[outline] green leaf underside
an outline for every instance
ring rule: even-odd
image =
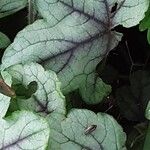
[[[147,129],[147,133],[145,137],[145,142],[144,143],[143,150],[148,150],[150,146],[149,139],[150,141],[150,121]],[[145,113],[145,117],[149,120],[150,120],[150,100],[149,100]]]
[[[141,22],[139,28],[142,32],[143,31],[149,28],[150,28],[150,4],[149,7],[146,13],[145,12],[145,17],[144,18]]]
[[[144,112],[146,108],[148,102],[150,98],[150,73],[145,71],[136,71],[130,78],[130,86],[126,86],[122,87],[117,90],[117,99],[120,109],[120,111],[124,114],[127,119],[135,121],[139,121],[143,119],[144,119]],[[124,110],[126,111],[123,111]]]
[[[150,124],[149,124],[147,129],[147,133],[145,137],[145,142],[144,143],[143,150],[148,150],[150,147],[150,141],[149,143],[150,139]]]
[[[147,36],[148,43],[150,44],[150,29],[148,29]]]
[[[143,150],[148,150],[150,146],[149,139],[150,141],[150,121],[147,129],[147,133],[145,138],[144,147],[143,145]],[[146,109],[145,116],[149,121],[150,119],[150,99],[149,101]]]
[[[24,8],[24,6],[25,8],[27,4],[27,0],[0,0],[0,18],[2,18],[6,16],[10,15]]]
[[[0,33],[0,49],[5,48],[11,43],[9,39],[6,35],[1,32]]]
[[[56,113],[65,114],[65,99],[60,90],[60,83],[57,78],[56,74],[52,71],[45,71],[43,67],[41,65],[34,63],[29,63],[31,64],[21,65],[16,65],[9,68],[8,69],[9,74],[11,75],[13,80],[13,84],[20,84],[20,83],[26,87],[32,82],[36,82],[37,84],[37,91],[31,95],[31,97],[27,99],[19,97],[17,97],[17,104],[20,109],[23,109],[30,110],[46,115],[53,113]]]
[[[8,109],[10,102],[10,97],[4,95],[0,93],[0,118],[4,117]],[[7,83],[10,87],[12,83],[12,78],[11,77],[7,72],[3,71],[2,70],[1,75],[3,78],[3,79],[6,83],[6,85]],[[0,90],[1,92],[1,87]]]
[[[74,109],[72,110],[71,110],[67,117],[64,121],[60,122],[60,125],[57,124],[59,130],[55,131],[52,131],[51,135],[53,139],[50,148],[54,150],[60,150],[58,149],[65,150],[71,150],[69,149],[75,150],[79,150],[83,149],[87,150],[110,150],[111,146],[111,150],[115,150],[117,149],[121,150],[125,150],[125,144],[126,136],[122,129],[114,119],[110,116],[106,114],[101,113],[95,114],[94,112],[86,110],[80,110]],[[87,127],[91,126],[92,125],[97,125],[96,129],[92,132],[89,134],[85,135],[85,131]],[[55,121],[54,123],[53,127],[55,125]]]
[[[0,119],[0,130],[1,134],[0,139],[0,150],[8,149],[11,150],[19,150],[24,149],[37,150],[44,150],[46,149],[49,137],[49,127],[45,119],[36,115],[31,112],[26,111],[22,111],[20,112],[18,111],[14,113],[13,112],[12,116],[8,117],[4,120],[5,119]]]
[[[142,123],[144,122],[137,124],[132,128],[132,131],[128,134],[127,143],[126,141],[127,149],[137,150],[141,150],[143,149],[144,141],[146,133],[147,128],[147,124],[146,122]]]
[[[131,0],[113,1],[113,2],[105,0],[101,1],[86,0],[71,0],[66,2],[65,0],[48,0],[46,1],[36,0],[35,3],[39,12],[44,19],[43,20],[39,20],[27,27],[17,35],[13,44],[6,49],[2,61],[2,69],[3,69],[17,63],[25,63],[28,61],[35,61],[43,65],[45,69],[50,69],[56,72],[62,84],[63,93],[66,94],[78,88],[84,100],[89,103],[98,103],[111,91],[110,86],[104,84],[102,80],[95,75],[95,70],[97,65],[118,43],[121,40],[122,34],[110,30],[120,24],[126,27],[130,27],[136,25],[144,17],[144,13],[147,9],[148,5],[148,0],[138,0],[129,1]],[[118,3],[116,11],[112,12],[111,11],[116,2]],[[135,18],[131,18],[131,13]],[[85,88],[89,87],[89,89]]]

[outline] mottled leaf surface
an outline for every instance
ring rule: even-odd
[[[52,149],[55,150],[70,150],[68,149],[77,150],[84,150],[82,149],[89,150],[110,150],[110,146],[112,150],[117,150],[117,149],[121,150],[125,150],[125,144],[126,136],[122,129],[114,119],[110,116],[106,114],[101,113],[95,114],[94,112],[87,110],[82,110],[74,109],[72,110],[71,110],[66,119],[61,122],[60,122],[59,129],[57,132],[52,132],[52,136],[54,139],[53,143],[51,143]],[[85,134],[86,129],[92,125],[96,125],[97,126],[95,130],[88,134]]]
[[[62,84],[62,89],[64,94],[79,88],[81,94],[84,100],[89,103],[97,103],[101,101],[103,97],[107,95],[111,90],[109,86],[103,83],[101,79],[99,79],[95,73],[96,66],[118,43],[121,39],[122,35],[112,30],[115,26],[122,25],[126,27],[130,27],[136,25],[144,17],[144,13],[148,7],[148,0],[132,0],[134,1],[126,0],[117,1],[107,0],[98,1],[92,0],[45,0],[46,1],[36,0],[35,4],[39,12],[44,19],[36,21],[36,22],[26,28],[18,34],[14,42],[5,52],[2,61],[2,69],[3,69],[17,63],[24,63],[28,61],[35,61],[43,65],[45,69],[50,69],[56,72]],[[116,10],[112,9],[117,3]],[[89,87],[89,89],[85,88]]]
[[[0,118],[4,117],[8,109],[10,102],[10,100],[11,98],[0,93]],[[3,71],[1,72],[1,76],[6,83],[6,85],[7,83],[10,87],[12,83],[12,78],[11,77],[7,72]],[[0,92],[2,89],[1,88],[3,87],[0,86]]]
[[[62,134],[62,131],[61,122],[67,118],[64,115],[56,113],[52,113],[52,114],[46,117],[47,120],[49,124],[50,130],[51,131],[49,136],[48,150],[61,150],[61,148],[60,143],[66,142],[67,138]]]
[[[49,127],[47,121],[43,118],[36,115],[31,112],[26,111],[22,111],[20,112],[18,111],[14,113],[9,117],[8,117],[4,120],[5,119],[0,119],[0,134],[1,132],[0,141],[0,149],[3,150],[20,150],[24,149],[37,150],[45,150],[47,146],[49,137]]]
[[[0,18],[2,18],[6,16],[10,15],[24,8],[24,6],[25,8],[27,4],[27,0],[0,0]]]
[[[96,0],[47,0],[43,1],[39,0],[36,0],[36,4],[41,15],[48,20],[50,24],[54,25],[69,17],[73,16],[76,13],[80,15],[80,20],[81,22],[83,18],[88,21],[91,20],[108,28],[110,27],[111,28],[120,24],[124,26],[125,27],[129,27],[137,25],[144,17],[144,13],[148,10],[149,0],[100,0],[102,1]]]
[[[56,75],[53,71],[45,71],[43,67],[41,65],[34,63],[29,63],[31,64],[21,65],[15,65],[8,69],[8,71],[12,77],[13,83],[14,84],[22,84],[26,87],[32,82],[36,82],[37,84],[37,88],[36,92],[32,94],[30,98],[26,99],[18,96],[16,99],[18,107],[21,109],[31,110],[37,112],[37,113],[41,113],[47,115],[52,113],[56,113],[65,114],[65,99],[60,90],[60,83]]]
[[[5,48],[11,43],[10,39],[4,34],[1,32],[0,33],[0,49]]]

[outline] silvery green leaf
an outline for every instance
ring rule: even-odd
[[[71,17],[77,14],[81,15],[80,16],[79,19],[81,22],[92,20],[97,23],[102,25],[105,26],[105,25],[111,28],[113,27],[121,24],[125,27],[129,27],[137,25],[143,19],[145,15],[143,14],[147,11],[149,4],[149,0],[100,0],[102,1],[96,0],[47,0],[43,1],[39,0],[35,0],[35,2],[42,17],[47,19],[48,22],[52,25],[54,25],[60,23],[63,19],[64,21],[67,17]]]
[[[53,71],[45,71],[43,67],[41,65],[34,63],[28,63],[30,64],[23,65],[19,64],[11,67],[7,69],[9,73],[12,77],[13,83],[14,85],[21,84],[27,87],[30,83],[35,82],[37,83],[37,88],[36,92],[32,94],[30,98],[27,99],[19,97],[16,98],[17,104],[20,109],[23,109],[35,111],[35,112],[47,115],[52,113],[56,113],[65,114],[65,99],[60,90],[60,83],[56,75]]]
[[[0,141],[0,149],[3,150],[20,150],[24,149],[37,150],[46,150],[46,149],[48,142],[50,130],[47,122],[45,119],[36,115],[31,112],[25,111],[17,111],[10,116],[5,119],[0,119],[0,134],[1,132]]]
[[[27,4],[27,0],[0,0],[0,18],[2,18],[6,16],[10,15],[24,8],[24,6],[25,8]]]
[[[82,149],[89,150],[110,150],[111,147],[111,150],[126,150],[125,146],[126,136],[121,127],[111,116],[106,114],[102,113],[95,114],[94,112],[87,110],[82,110],[74,109],[69,112],[69,113],[66,119],[65,119],[59,123],[58,121],[57,124],[59,130],[51,132],[51,135],[53,137],[53,141],[52,141],[49,149],[58,150],[71,150],[69,149],[76,150],[84,150]],[[56,124],[54,120],[53,122],[53,126],[56,126]]]
[[[52,149],[50,150],[61,150],[60,145],[61,141],[62,143],[66,141],[67,139],[62,133],[61,123],[64,119],[65,120],[66,117],[64,115],[57,113],[52,113],[52,114],[47,116],[46,118],[49,124],[50,130],[51,131],[49,136],[51,137],[49,137],[48,150]]]
[[[150,4],[149,7],[145,14],[145,17],[144,18],[140,23],[139,27],[140,31],[143,31],[150,28],[150,16],[149,18],[150,14]]]
[[[1,32],[0,33],[0,49],[5,48],[11,43],[10,39],[4,34]]]
[[[82,96],[82,97],[86,102],[90,104],[94,104],[98,103],[111,92],[111,86],[108,85],[103,82],[101,78],[95,76],[95,73],[92,73],[87,76],[85,80],[81,81],[82,84],[80,85],[79,89],[80,93]],[[69,92],[68,90],[67,94]]]
[[[44,19],[37,21],[20,32],[15,39],[13,44],[6,49],[2,61],[2,69],[18,63],[25,63],[29,61],[35,61],[43,65],[45,69],[50,69],[56,72],[62,84],[63,93],[66,94],[76,89],[80,90],[81,95],[86,102],[91,103],[98,103],[111,91],[110,86],[103,83],[101,79],[99,79],[95,73],[96,67],[101,60],[108,55],[109,51],[116,47],[122,36],[122,34],[111,30],[118,25],[122,25],[126,27],[130,27],[136,25],[144,17],[144,13],[148,7],[148,0],[122,0],[118,2],[117,0],[106,0],[100,1],[86,0],[45,0],[47,1],[36,0],[35,4],[39,12]],[[93,96],[89,96],[89,91],[94,91]],[[115,5],[117,2],[117,7],[115,11],[112,11]],[[131,13],[135,17],[131,19]],[[87,87],[90,89],[83,89]]]
[[[4,117],[8,109],[10,102],[10,97],[6,96],[2,94],[1,95],[1,90],[4,90],[2,89],[1,88],[2,88],[0,85],[0,114],[0,118]],[[2,70],[1,75],[3,79],[6,83],[6,85],[7,83],[10,87],[12,83],[12,79],[10,75],[11,74],[6,73],[8,72],[3,71]]]
[[[124,26],[125,27],[131,27],[136,25],[140,23],[141,20],[145,17],[145,13],[147,10],[149,6],[149,0],[109,0],[115,2],[118,4],[117,8],[117,12],[115,12],[115,15],[113,20],[115,24],[115,26],[120,24]],[[102,1],[106,1],[108,0],[104,0]]]

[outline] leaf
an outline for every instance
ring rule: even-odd
[[[63,143],[65,140],[66,142],[66,137],[62,134],[61,134],[62,132],[61,123],[66,117],[64,115],[56,113],[51,114],[53,115],[48,115],[46,118],[49,124],[50,130],[51,131],[49,137],[50,135],[49,139],[48,150],[61,150],[60,145],[61,141]]]
[[[141,22],[139,26],[139,30],[142,31],[146,30],[147,29],[148,29],[147,34],[147,40],[150,45],[150,5],[149,3],[149,7],[146,13],[145,12],[145,17],[144,18]]]
[[[128,120],[132,120],[136,121],[141,119],[143,116],[143,114],[141,114],[138,106],[138,102],[136,102],[136,100],[132,93],[132,89],[128,86],[124,86],[126,87],[121,87],[118,89],[116,95],[117,93],[117,99],[118,105],[120,109],[120,111]]]
[[[144,141],[146,134],[147,127],[147,123],[143,122],[141,123],[140,123],[136,125],[132,128],[130,134],[129,132],[126,144],[128,149],[131,150],[141,150],[143,149]]]
[[[25,8],[27,4],[27,0],[18,0],[20,1],[16,0],[0,0],[0,18],[2,18],[12,14],[24,8],[24,6]]]
[[[150,139],[150,123],[147,129],[147,132],[144,144],[143,150],[148,150],[150,147],[150,141],[149,143]]]
[[[122,129],[114,119],[110,116],[106,114],[102,113],[98,113],[97,116],[94,112],[87,110],[82,110],[74,109],[72,110],[71,110],[66,119],[62,121],[60,125],[58,130],[56,132],[52,132],[51,135],[55,141],[55,142],[51,143],[51,147],[50,148],[54,150],[67,150],[71,149],[76,150],[86,149],[95,150],[109,150],[111,146],[111,150],[115,150],[117,149],[122,150],[126,149],[125,146],[126,136]],[[85,134],[85,130],[92,125],[95,125],[96,127],[91,133]],[[55,126],[55,121],[53,121],[53,126]],[[58,122],[57,125],[58,127]]]
[[[11,67],[7,69],[7,70],[12,77],[14,86],[15,85],[22,84],[26,87],[31,83],[33,82],[33,81],[37,83],[37,91],[31,95],[31,97],[27,99],[21,97],[17,97],[16,100],[19,108],[33,111],[47,115],[49,114],[56,113],[65,114],[65,99],[60,90],[60,83],[56,75],[53,71],[45,71],[43,67],[40,65],[35,63],[31,63],[29,64],[23,65],[19,64]]]
[[[143,31],[149,28],[150,28],[150,4],[149,7],[146,13],[145,12],[145,17],[144,18],[141,22],[139,26],[140,31]]]
[[[150,146],[150,142],[149,144],[150,138],[150,121],[148,126],[146,135],[144,145],[143,150],[148,150]],[[145,113],[145,117],[149,120],[150,120],[150,102],[149,100]]]
[[[0,49],[6,48],[11,42],[9,38],[4,34],[1,32],[0,33]]]
[[[96,77],[94,73],[89,75],[88,75],[85,81],[83,81],[85,82],[81,81],[82,83],[79,88],[80,93],[82,96],[82,97],[86,102],[90,104],[94,104],[98,103],[103,100],[103,98],[107,96],[111,91],[111,87],[103,82],[102,79],[101,80],[98,76]],[[70,92],[69,90],[67,93]]]
[[[150,43],[150,29],[148,29],[147,34],[147,38],[149,45]]]
[[[134,73],[133,73],[131,77],[130,78],[130,85],[132,86],[126,86],[122,87],[117,90],[117,99],[120,109],[120,110],[124,115],[127,119],[135,121],[140,121],[144,119],[144,113],[148,102],[150,98],[150,73],[145,71],[138,71]]]
[[[4,117],[8,109],[10,102],[10,97],[4,95],[0,93],[0,118]],[[1,74],[5,82],[6,82],[10,87],[12,83],[12,79],[10,75],[11,74],[6,73],[8,72],[2,71]],[[1,92],[1,88],[0,90]]]
[[[5,119],[0,119],[0,129],[1,133],[0,140],[0,149],[18,150],[26,149],[35,150],[35,149],[44,150],[46,149],[49,137],[49,127],[46,120],[43,118],[36,115],[31,112],[25,111],[18,111],[14,113],[13,112],[12,116],[8,117],[4,120]]]
[[[145,113],[145,117],[149,120],[150,120],[150,99],[147,105]]]
[[[48,20],[50,24],[54,25],[61,22],[62,21],[69,17],[74,18],[74,15],[78,15],[79,14],[81,16],[77,16],[80,23],[83,23],[87,21],[93,21],[104,27],[108,26],[111,30],[111,28],[120,24],[124,26],[125,27],[129,27],[137,25],[144,17],[144,13],[146,12],[148,8],[149,0],[119,0],[121,1],[115,0],[104,0],[100,1],[86,0],[88,1],[80,0],[74,0],[70,1],[62,0],[52,0],[54,1],[48,0],[46,1],[36,0],[36,4],[41,15]],[[112,10],[115,5],[117,6],[115,10],[113,12]],[[131,17],[131,13],[132,15],[134,17]],[[68,23],[70,23],[69,20]],[[106,24],[109,23],[111,24]]]
[[[2,69],[6,68],[14,64],[21,63],[25,63],[29,61],[35,61],[43,65],[45,69],[50,69],[56,72],[62,84],[62,90],[65,95],[76,89],[79,89],[82,96],[85,101],[92,104],[100,102],[110,91],[110,86],[103,83],[101,79],[98,79],[95,73],[96,67],[99,62],[108,55],[109,51],[116,47],[122,36],[122,34],[111,30],[118,25],[122,25],[126,27],[130,27],[138,24],[141,19],[144,18],[144,13],[148,7],[148,0],[138,0],[129,1],[131,0],[111,1],[104,0],[104,1],[80,0],[64,1],[66,0],[56,1],[47,0],[47,1],[36,0],[35,4],[39,12],[44,19],[43,20],[39,20],[27,27],[17,35],[12,45],[7,48],[2,59]],[[117,11],[111,12],[116,2],[117,4]],[[94,96],[89,96],[89,90],[90,92]],[[131,19],[131,13],[134,17]],[[85,89],[86,87],[90,87],[90,89]]]
[[[13,83],[16,87],[21,84],[26,88],[30,87],[31,85],[33,88],[33,83],[36,82],[37,86],[36,91],[33,90],[30,92],[34,91],[31,96],[32,97],[24,98],[26,97],[21,97],[19,96],[23,94],[25,95],[31,95],[27,93],[25,94],[23,93],[28,91],[29,90],[24,90],[24,92],[20,92],[21,94],[17,97],[16,98],[16,103],[10,105],[11,107],[11,111],[18,109],[16,106],[17,104],[20,110],[21,109],[31,110],[46,116],[47,119],[52,132],[58,132],[59,130],[59,124],[65,117],[66,110],[65,107],[65,99],[60,90],[60,83],[57,78],[56,74],[52,71],[45,71],[43,67],[38,64],[34,63],[30,63],[32,64],[21,65],[21,64],[13,66],[9,68],[7,68],[8,72],[12,75],[13,81]],[[53,138],[52,134],[50,134],[49,145],[54,141]],[[22,89],[23,88],[19,89],[22,90]]]

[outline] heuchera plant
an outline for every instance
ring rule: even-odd
[[[148,8],[149,0],[71,0],[35,0],[31,1],[23,0],[0,0],[0,18],[7,16],[31,4],[38,14],[38,19],[33,24],[29,25],[17,34],[12,45],[6,35],[0,32],[0,48],[6,48],[2,59],[1,68],[1,76],[7,85],[12,87],[16,93],[16,97],[9,97],[0,93],[0,149],[8,149],[12,150],[27,149],[33,150],[37,149],[42,150],[46,149],[51,150],[71,150],[69,149],[79,150],[83,149],[88,150],[119,150],[125,150],[126,135],[121,127],[112,116],[105,113],[95,113],[89,110],[81,109],[71,109],[68,113],[66,110],[66,103],[64,95],[66,95],[73,91],[78,89],[83,100],[89,104],[96,104],[102,101],[111,91],[111,87],[102,81],[96,72],[96,67],[101,60],[107,57],[108,53],[117,46],[123,35],[115,30],[116,26],[121,25],[127,28],[137,25],[144,18],[144,14]],[[2,85],[1,90],[7,90]]]

